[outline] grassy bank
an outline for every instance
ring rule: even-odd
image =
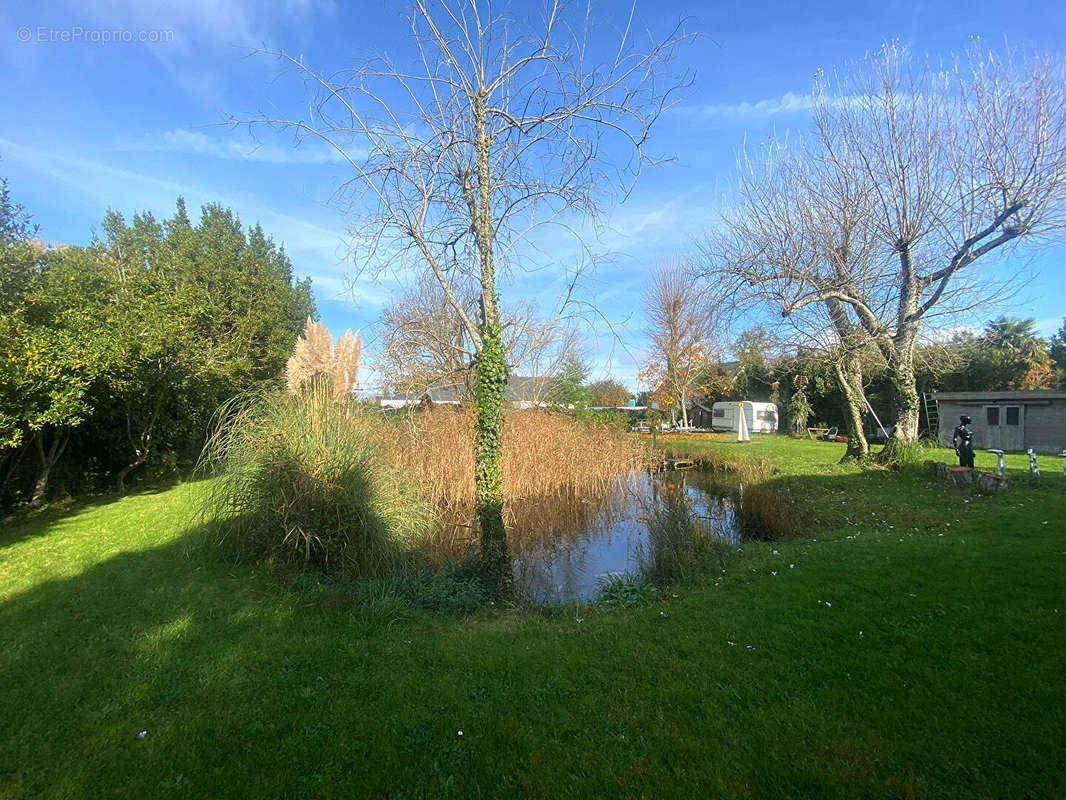
[[[1028,487],[1022,457],[1011,458],[1015,488],[987,498],[946,488],[921,473],[869,471],[835,465],[844,445],[772,439],[741,446],[727,440],[659,441],[673,449],[772,462],[767,482],[803,503],[811,515],[807,531],[786,541],[748,544],[730,555],[724,572],[651,606],[550,617],[502,609],[453,618],[390,605],[390,614],[326,607],[259,567],[229,565],[201,543],[191,512],[205,489],[196,483],[20,522],[0,534],[0,797],[510,797],[1054,797],[1063,795],[1066,730],[1066,495],[1058,460],[1042,458],[1043,486]]]

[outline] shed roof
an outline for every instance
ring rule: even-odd
[[[1050,390],[1011,390],[1013,391],[939,392],[932,394],[934,400],[941,401],[958,401],[969,402],[990,401],[1045,402],[1051,400],[1061,400],[1066,399],[1066,392]]]

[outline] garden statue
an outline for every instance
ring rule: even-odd
[[[960,424],[954,430],[952,439],[955,451],[959,458],[959,466],[974,468],[973,432],[970,426],[972,422],[971,418],[963,414],[960,418]]]
[[[1040,475],[1040,471],[1037,463],[1037,459],[1035,451],[1033,448],[1029,448],[1027,452],[1029,459],[1030,472],[1034,483],[1039,483]]]

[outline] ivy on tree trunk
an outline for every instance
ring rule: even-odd
[[[482,346],[475,365],[474,393],[475,413],[475,509],[480,532],[481,548],[487,575],[493,585],[494,593],[499,594],[505,587],[508,576],[508,552],[502,512],[503,506],[503,490],[501,468],[504,389],[507,381],[507,370],[504,355],[501,326],[497,323],[483,323],[479,330]]]

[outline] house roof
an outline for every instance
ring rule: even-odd
[[[932,398],[938,401],[954,401],[973,402],[986,400],[991,401],[1042,401],[1066,399],[1066,392],[1050,390],[1011,390],[1013,391],[941,392],[933,393]]]

